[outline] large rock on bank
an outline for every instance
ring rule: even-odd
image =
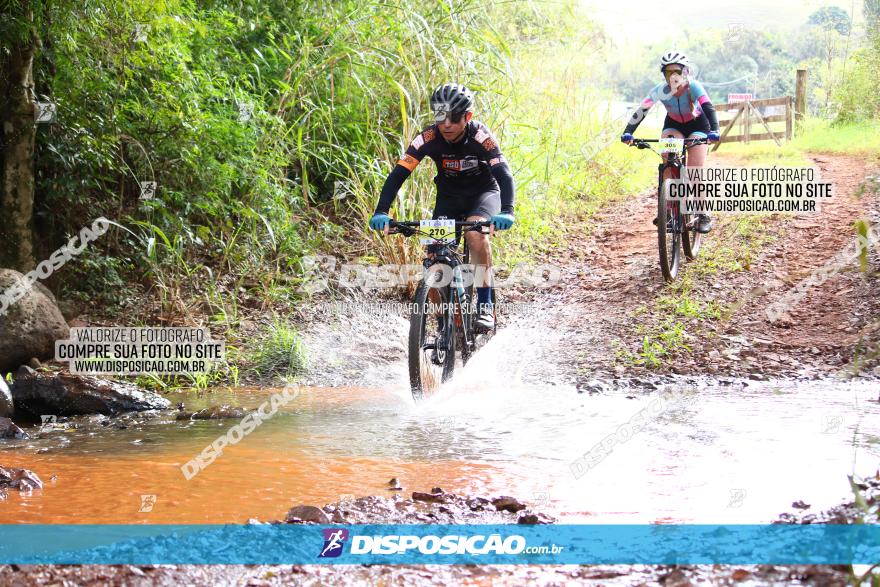
[[[16,409],[23,410],[35,415],[65,415],[98,414],[111,415],[131,411],[139,411],[168,408],[170,404],[168,400],[154,393],[143,390],[132,384],[106,380],[95,377],[78,375],[63,372],[57,373],[37,372],[23,366],[17,373],[11,390]]]
[[[12,420],[4,417],[0,417],[0,439],[21,439],[28,438],[28,435],[21,428],[14,424]]]
[[[35,282],[19,300],[13,302],[10,296],[10,288],[23,278],[22,274],[10,269],[0,269],[0,329],[0,374],[13,371],[20,365],[27,363],[31,358],[48,359],[54,357],[54,344],[56,340],[68,338],[69,327],[57,306],[54,297],[49,290],[39,282]]]

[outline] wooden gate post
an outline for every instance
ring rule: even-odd
[[[793,137],[793,99],[791,96],[787,96],[788,99],[785,105],[785,112],[786,134],[786,141],[791,141]]]
[[[744,132],[743,130],[744,141],[746,144],[750,144],[751,130],[751,121],[752,115],[750,102],[746,101],[743,105],[743,113],[745,117],[744,122]]]
[[[795,131],[798,136],[803,132],[803,125],[806,112],[806,97],[807,73],[807,69],[798,69],[796,76],[795,111]]]

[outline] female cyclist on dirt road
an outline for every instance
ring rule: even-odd
[[[718,123],[714,107],[704,87],[697,81],[690,78],[690,69],[691,65],[687,56],[679,51],[671,51],[661,56],[660,69],[666,79],[654,87],[632,115],[621,137],[622,142],[629,144],[633,142],[633,134],[647,113],[656,102],[661,102],[667,111],[661,136],[680,138],[707,138],[712,143],[720,140]],[[709,146],[704,144],[692,147],[688,154],[688,166],[699,167],[704,165]],[[711,217],[707,214],[702,214],[697,217],[695,228],[698,232],[708,233],[712,226]]]

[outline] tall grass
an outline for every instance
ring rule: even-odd
[[[720,152],[737,156],[746,161],[758,164],[795,166],[811,164],[806,157],[806,153],[844,153],[877,157],[880,152],[880,121],[848,122],[835,122],[830,120],[810,118],[805,121],[803,129],[792,141],[786,142],[780,147],[771,141],[757,141],[749,143],[726,143],[722,145]]]
[[[300,338],[299,334],[293,326],[276,316],[273,321],[258,338],[258,342],[250,358],[253,365],[253,370],[260,376],[265,378],[270,377],[286,380],[294,379],[305,370],[307,363],[307,353]]]

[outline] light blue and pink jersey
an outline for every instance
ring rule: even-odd
[[[666,109],[669,118],[676,122],[687,123],[703,115],[702,105],[711,101],[703,86],[695,80],[691,80],[688,85],[688,89],[680,96],[675,96],[670,87],[667,83],[660,83],[652,89],[642,103],[640,108],[648,110],[657,102],[661,102]]]

